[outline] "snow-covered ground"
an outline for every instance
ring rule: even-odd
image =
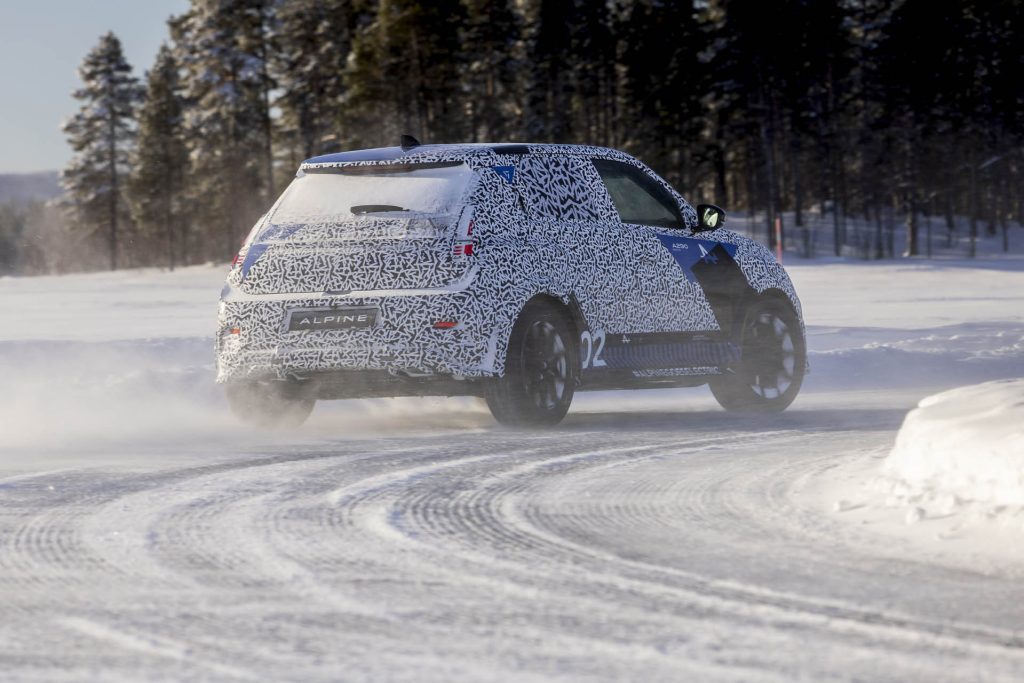
[[[940,512],[948,514],[960,503],[982,505],[992,509],[1024,509],[1024,379],[998,381],[951,390],[924,399],[907,417],[897,436],[895,446],[884,464],[883,473],[891,478],[900,495],[938,505]]]
[[[943,394],[906,418],[923,398],[960,387],[1024,376],[1024,258],[996,256],[972,262],[947,256],[933,262],[786,261],[805,306],[812,372],[793,408],[779,416],[742,417],[721,412],[706,389],[580,394],[563,427],[546,434],[495,430],[485,408],[472,399],[394,399],[321,403],[306,426],[288,433],[253,432],[234,424],[212,379],[212,330],[224,266],[0,280],[0,583],[0,670],[13,679],[545,680],[555,678],[658,680],[1020,680],[1024,675],[1024,528],[974,522],[972,515],[1012,501],[940,498],[940,473],[926,467],[953,461],[978,483],[1005,459],[994,451],[985,465],[952,447],[988,419],[986,444],[1008,443],[1006,463],[1020,461],[1020,382]]]
[[[889,452],[877,463],[868,458],[843,462],[825,477],[813,479],[802,494],[821,504],[831,502],[833,511],[846,518],[847,523],[871,529],[874,535],[903,543],[936,562],[978,571],[1019,573],[1024,566],[1024,379],[1007,379],[953,389],[924,398],[906,417]]]

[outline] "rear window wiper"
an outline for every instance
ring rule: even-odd
[[[370,213],[397,212],[407,212],[410,210],[399,206],[389,205],[356,205],[349,208],[353,215],[364,215]]]

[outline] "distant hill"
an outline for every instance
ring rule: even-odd
[[[16,174],[0,174],[0,203],[11,201],[18,203],[24,203],[34,200],[49,200],[62,194],[62,189],[59,184],[59,173],[54,170],[34,173]]]

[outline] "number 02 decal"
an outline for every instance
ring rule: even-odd
[[[605,367],[606,363],[601,357],[605,344],[605,332],[602,330],[597,330],[592,333],[588,330],[584,330],[581,335],[582,358],[581,363],[582,370],[591,367]]]

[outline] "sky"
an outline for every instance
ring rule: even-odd
[[[86,54],[106,31],[112,30],[121,40],[128,59],[140,80],[151,64],[161,43],[167,39],[166,19],[187,9],[189,0],[0,0],[0,162],[0,173],[27,172],[61,169],[72,154],[60,129],[62,122],[78,108],[70,93],[80,84],[77,69]]]

